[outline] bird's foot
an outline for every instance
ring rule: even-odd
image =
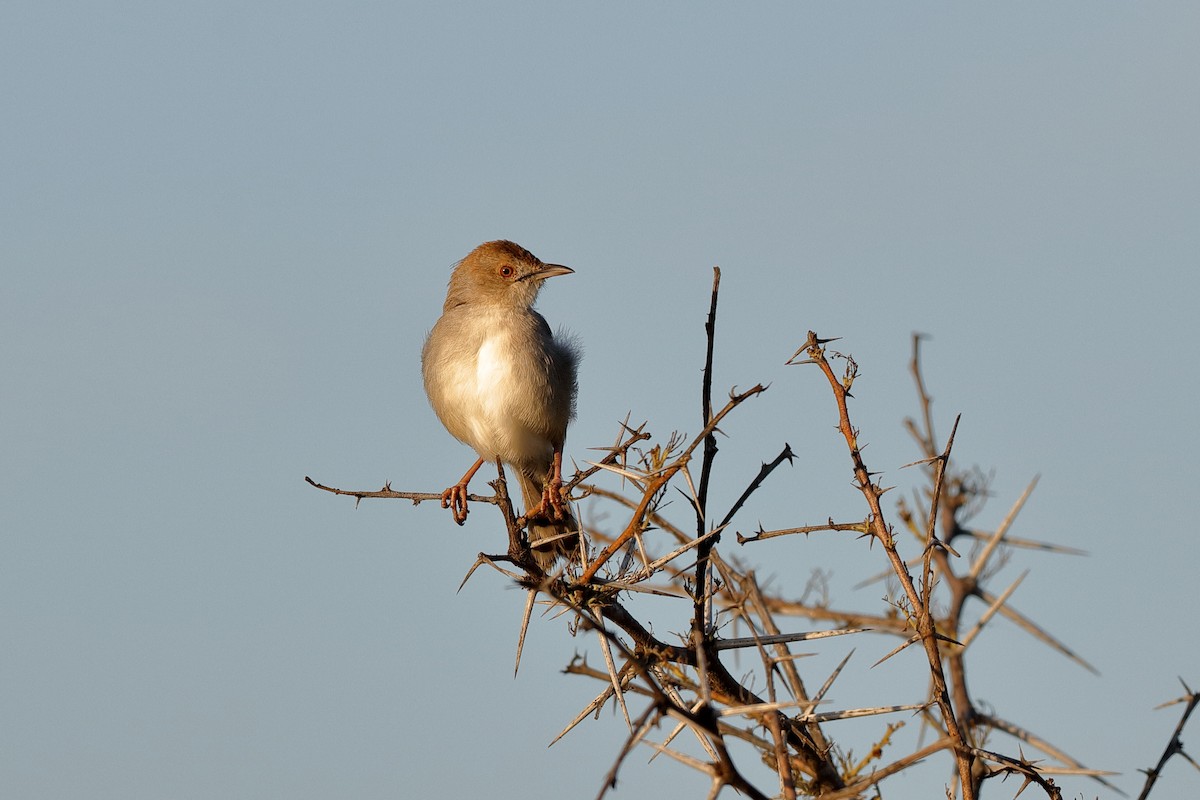
[[[468,515],[468,497],[467,484],[463,482],[446,489],[441,496],[441,507],[451,509],[453,518],[458,525],[463,525]]]
[[[560,522],[568,519],[568,514],[564,500],[561,479],[551,478],[544,489],[541,500],[537,506],[527,513],[526,517],[541,517],[553,522]]]
[[[463,525],[468,514],[468,483],[484,462],[482,456],[471,466],[458,483],[445,490],[441,496],[441,507],[451,509],[453,518],[458,525]]]

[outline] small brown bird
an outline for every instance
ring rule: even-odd
[[[505,462],[517,473],[525,506],[531,548],[541,568],[550,570],[558,556],[578,554],[577,536],[578,526],[562,496],[562,457],[567,426],[574,415],[579,351],[573,340],[553,334],[545,319],[532,307],[545,279],[574,272],[568,267],[544,263],[514,242],[501,240],[481,244],[457,264],[451,275],[443,312],[427,338],[422,353],[422,370],[427,397],[441,422],[454,437],[475,449],[479,457],[458,483],[443,492],[442,503],[461,525],[467,516],[467,484],[485,460]]]

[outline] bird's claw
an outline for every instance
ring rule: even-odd
[[[466,484],[459,483],[445,490],[441,496],[441,507],[451,509],[453,518],[458,525],[463,525],[469,512],[467,500],[468,494]]]

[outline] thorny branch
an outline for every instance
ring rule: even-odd
[[[1145,800],[1161,775],[1166,763],[1174,756],[1178,755],[1200,771],[1200,766],[1195,759],[1185,752],[1181,736],[1190,716],[1200,703],[1200,692],[1193,691],[1181,680],[1186,692],[1185,696],[1160,707],[1182,703],[1186,706],[1168,743],[1154,768],[1145,770],[1147,778],[1138,800]]]
[[[964,525],[986,497],[986,479],[951,467],[954,432],[940,450],[934,438],[932,404],[919,368],[919,337],[914,337],[912,365],[922,422],[904,421],[922,451],[927,490],[912,503],[901,499],[897,513],[904,527],[920,544],[920,552],[906,562],[881,504],[885,490],[865,463],[847,404],[858,367],[850,357],[828,352],[814,332],[797,353],[819,367],[833,391],[841,433],[849,451],[857,488],[868,505],[865,520],[793,526],[736,537],[740,545],[798,533],[849,533],[881,544],[891,575],[900,585],[904,598],[880,614],[831,608],[828,600],[793,601],[721,552],[721,534],[792,452],[787,445],[753,477],[725,515],[710,514],[709,499],[718,449],[715,435],[724,419],[766,387],[731,393],[722,409],[713,410],[714,354],[720,270],[714,268],[710,306],[706,320],[700,432],[689,439],[675,434],[658,445],[644,427],[625,423],[600,460],[577,472],[565,487],[575,498],[613,504],[623,512],[612,532],[584,524],[585,558],[547,575],[530,555],[522,518],[512,508],[501,464],[492,496],[470,495],[470,501],[497,505],[509,539],[505,554],[480,555],[467,577],[484,564],[512,577],[528,591],[525,625],[536,597],[570,621],[572,631],[593,630],[602,640],[603,670],[573,660],[565,671],[602,682],[602,689],[559,736],[611,701],[626,709],[630,733],[600,786],[599,799],[615,786],[622,765],[639,743],[707,775],[714,798],[727,786],[748,797],[866,798],[884,780],[942,751],[952,755],[962,798],[978,798],[986,778],[1014,773],[1056,799],[1060,790],[1046,775],[1059,770],[1101,778],[1028,730],[977,709],[967,688],[965,654],[987,620],[1000,613],[1064,654],[1083,661],[1007,604],[1017,585],[996,593],[984,587],[992,561],[1009,546],[1064,552],[1074,551],[1011,537],[1008,532],[1028,492],[994,533],[970,530]],[[854,652],[848,653],[831,675],[814,677],[815,693],[807,687],[794,645],[833,634],[856,634],[867,629],[923,644],[932,685],[929,703],[817,711]],[[843,719],[892,713],[904,709],[926,709],[924,718],[939,729],[938,739],[885,762],[883,756],[903,722],[885,725],[867,757],[855,760],[827,728]],[[629,603],[634,596],[663,604],[664,614],[680,614],[679,598],[687,598],[687,630],[664,639]],[[733,739],[751,745],[779,782],[778,792],[763,791],[726,746]],[[1003,732],[1057,760],[1063,767],[1051,767],[982,747],[990,731]],[[342,490],[305,479],[317,489],[356,498],[440,500],[442,493]],[[694,533],[668,517],[665,498],[672,485],[687,496],[694,514]],[[957,569],[951,542],[962,535],[984,542],[967,567]],[[1147,791],[1170,754],[1185,755],[1177,737],[1197,701],[1192,693],[1173,741],[1148,780]],[[735,678],[726,661],[736,653],[755,654],[760,666]],[[802,616],[833,629],[788,632],[779,619]],[[988,607],[970,630],[962,611],[972,596]],[[675,737],[688,731],[699,751],[691,755]],[[848,368],[839,379],[829,357],[844,359]],[[605,488],[600,479],[617,476],[625,490]],[[703,444],[696,483],[692,481],[693,454]],[[650,738],[663,724],[676,727],[659,742]],[[732,638],[719,635],[728,624],[739,630]],[[636,712],[627,705],[632,698],[646,704]],[[919,582],[910,575],[909,566],[920,566]],[[940,592],[935,620],[933,594]]]
[[[882,546],[908,600],[916,631],[924,646],[930,668],[934,699],[941,713],[942,723],[954,748],[964,800],[974,800],[976,786],[971,776],[972,759],[948,691],[935,621],[929,608],[927,595],[924,599],[915,586],[904,559],[899,554],[891,527],[887,522],[880,502],[885,490],[873,482],[871,473],[864,462],[858,442],[858,432],[851,423],[848,407],[849,387],[856,375],[856,365],[849,360],[845,377],[839,381],[826,357],[824,345],[830,340],[821,340],[812,330],[800,352],[807,353],[808,361],[791,363],[814,363],[821,369],[833,390],[839,413],[839,428],[849,448],[857,487],[862,493],[871,511],[870,523],[872,535]],[[936,508],[937,490],[931,507]],[[949,443],[944,458],[948,458]],[[928,577],[925,589],[929,590]]]

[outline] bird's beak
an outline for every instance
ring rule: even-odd
[[[550,277],[571,274],[575,271],[567,266],[553,264],[543,264],[541,268],[526,274],[522,279],[528,279],[543,280]]]

